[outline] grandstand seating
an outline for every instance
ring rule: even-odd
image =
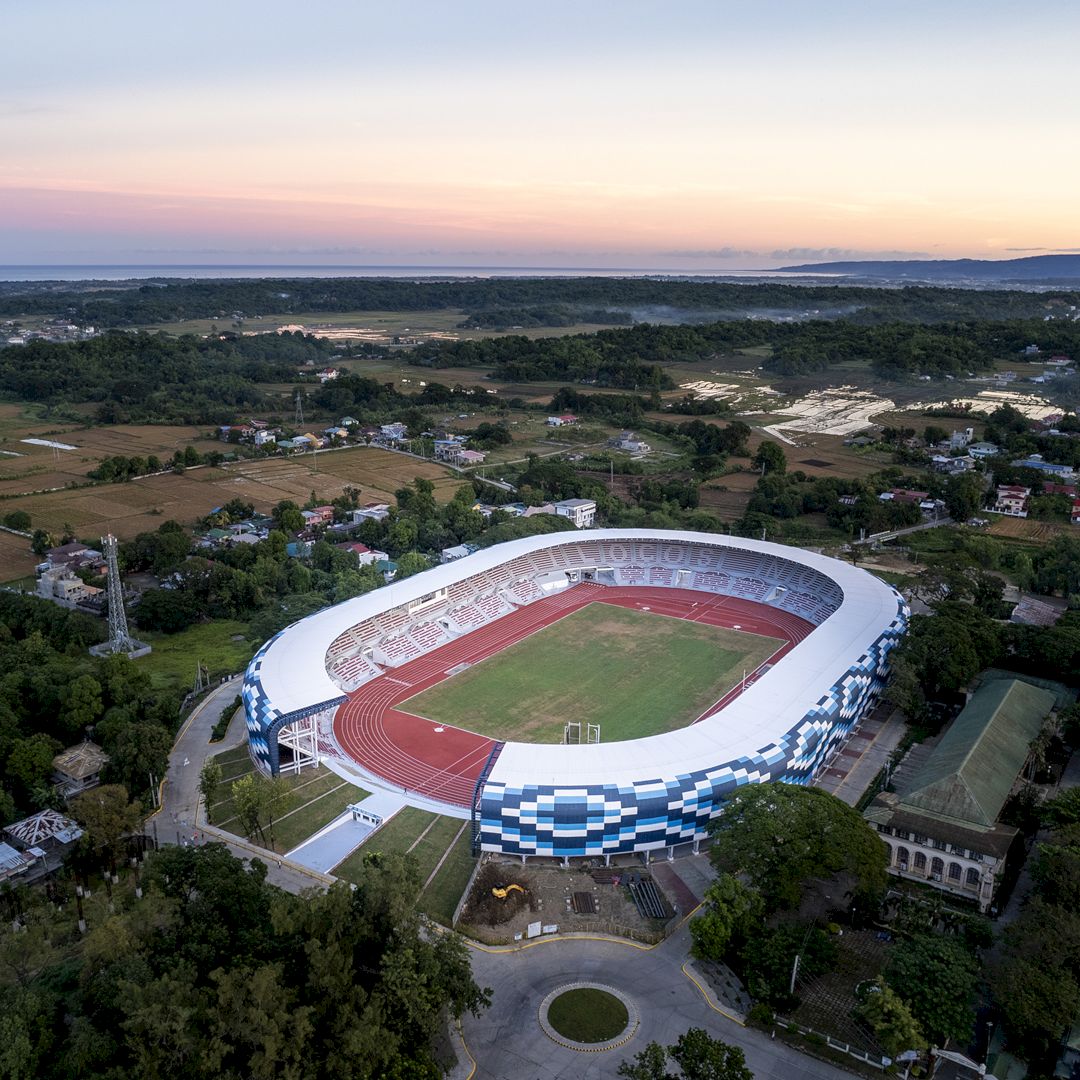
[[[425,652],[445,642],[447,638],[443,628],[436,623],[430,621],[414,626],[408,634],[419,647],[421,651]]]
[[[506,591],[512,601],[519,605],[526,605],[542,598],[543,592],[532,579],[527,579],[512,584]]]
[[[612,567],[611,584],[624,585],[682,587],[766,603],[818,625],[829,617],[844,598],[835,582],[811,568],[778,556],[743,549],[629,540],[625,541],[587,541],[519,556],[508,564],[481,572],[449,586],[445,602],[425,609],[426,621],[410,628],[407,608],[397,608],[361,623],[335,638],[326,655],[327,671],[348,689],[353,677],[370,678],[354,663],[346,675],[339,662],[375,645],[379,659],[392,667],[426,654],[456,636],[472,632],[547,595],[537,584],[537,578],[589,567]]]

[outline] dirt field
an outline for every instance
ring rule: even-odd
[[[2,514],[22,509],[29,513],[35,526],[59,533],[68,524],[79,537],[94,538],[110,530],[122,540],[152,529],[171,518],[189,525],[232,498],[243,498],[264,512],[285,498],[304,504],[313,489],[320,500],[329,500],[342,494],[347,486],[359,487],[364,501],[393,501],[393,492],[418,476],[433,480],[437,500],[447,502],[465,481],[440,465],[379,449],[362,447],[319,454],[315,463],[311,455],[295,458],[237,462],[220,468],[193,468],[181,475],[169,474],[140,478],[130,482],[5,499],[0,504]],[[0,533],[0,580],[10,580],[26,575],[38,560],[27,561],[18,549],[28,543],[20,538]]]
[[[663,934],[663,924],[640,916],[628,889],[621,885],[597,884],[585,868],[564,869],[531,861],[527,867],[491,856],[478,876],[470,899],[463,911],[459,926],[470,936],[488,944],[510,943],[518,933],[524,936],[530,923],[538,921],[545,925],[557,925],[561,932],[601,932],[623,934],[642,940],[655,941]],[[516,893],[509,893],[507,900],[515,912],[508,918],[494,926],[481,921],[489,898],[478,896],[477,886],[487,887],[488,868],[492,868],[502,885],[517,883],[526,889],[525,900],[519,900]],[[591,914],[576,914],[572,906],[573,895],[580,892],[591,893],[596,911]],[[633,869],[642,870],[639,862]]]
[[[992,535],[1038,542],[1047,542],[1060,535],[1077,535],[1080,530],[1068,523],[1043,521],[1010,517],[1002,515],[991,515],[991,524],[987,531]]]

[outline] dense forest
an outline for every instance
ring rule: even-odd
[[[1026,345],[1037,344],[1045,351],[1075,355],[1080,348],[1080,324],[1070,321],[1021,319],[1004,322],[943,323],[931,326],[897,322],[871,326],[843,320],[784,323],[747,319],[690,326],[637,325],[630,328],[534,340],[519,336],[423,345],[409,354],[411,363],[435,368],[473,366],[493,368],[494,377],[513,381],[544,380],[576,381],[626,389],[662,390],[673,385],[659,364],[708,360],[738,349],[770,345],[772,353],[762,365],[781,375],[805,374],[846,362],[866,362],[883,378],[962,376],[987,370],[998,360],[1012,361]]]
[[[324,340],[297,334],[270,335],[263,337],[198,338],[116,332],[77,343],[32,342],[0,349],[0,393],[11,399],[55,404],[69,402],[100,402],[97,419],[103,422],[227,422],[235,418],[236,409],[258,407],[264,400],[257,383],[295,381],[298,366],[310,361],[324,364],[335,355],[332,346]]]
[[[0,319],[58,314],[84,325],[126,327],[199,318],[230,319],[239,312],[246,317],[314,312],[464,310],[486,327],[495,325],[501,311],[512,310],[512,320],[501,325],[566,325],[561,321],[573,314],[578,320],[679,319],[679,311],[653,309],[684,309],[718,318],[741,319],[756,311],[768,316],[812,315],[823,309],[849,313],[863,323],[898,321],[933,322],[972,319],[1037,318],[1080,302],[1077,291],[1046,293],[918,287],[887,289],[841,285],[741,284],[690,278],[487,278],[440,280],[434,276],[412,280],[400,278],[307,278],[178,281],[173,279],[111,283],[13,282],[0,283]]]
[[[170,847],[153,854],[146,864],[141,898],[117,891],[115,911],[81,937],[76,933],[70,882],[60,881],[53,894],[59,905],[28,891],[17,900],[22,931],[0,937],[0,1075],[25,1080],[180,1076],[210,1080],[335,1080],[339,1077],[432,1080],[445,1074],[435,1057],[449,1021],[485,1007],[490,995],[473,981],[466,948],[456,935],[425,932],[411,902],[421,884],[410,856],[372,854],[355,889],[340,883],[321,895],[294,897],[266,883],[266,866],[256,858],[248,868],[218,843],[201,847]]]

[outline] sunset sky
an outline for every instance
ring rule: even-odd
[[[113,0],[8,1],[0,44],[0,264],[371,264],[722,269],[852,257],[1012,257],[1080,246],[1080,97],[1075,88],[1080,6],[1071,1],[949,0],[622,2],[292,2],[229,0],[167,4]]]

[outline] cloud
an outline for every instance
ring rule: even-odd
[[[702,259],[717,259],[750,258],[760,257],[762,253],[755,250],[741,249],[729,246],[725,246],[714,249],[682,250],[663,251],[656,253],[664,257]]]
[[[918,259],[931,257],[926,251],[904,251],[890,250],[874,251],[840,248],[790,248],[775,250],[769,253],[769,257],[775,259],[828,260],[866,260],[889,259]]]

